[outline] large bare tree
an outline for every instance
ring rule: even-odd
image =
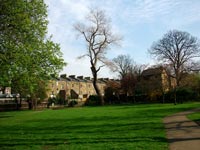
[[[110,46],[114,44],[118,44],[118,43],[121,39],[121,37],[113,34],[113,31],[111,30],[110,21],[107,17],[104,11],[96,9],[97,10],[91,10],[89,14],[86,17],[84,23],[76,23],[74,26],[75,30],[79,32],[79,34],[83,37],[86,42],[87,47],[87,51],[85,55],[84,55],[79,58],[86,57],[84,56],[89,57],[90,62],[91,66],[91,70],[93,77],[93,85],[97,95],[100,96],[101,100],[101,104],[104,105],[104,101],[101,93],[97,84],[97,79],[98,73],[103,66],[107,65],[111,64],[110,63],[106,57],[106,53]]]
[[[116,68],[112,71],[118,72],[121,80],[121,88],[126,94],[127,95],[134,95],[134,94],[136,87],[137,83],[140,79],[140,77],[142,72],[146,67],[146,65],[142,65],[136,64],[130,56],[131,55],[122,55],[122,54],[113,59],[114,68]]]
[[[186,70],[188,66],[188,64],[194,61],[194,58],[196,58],[200,57],[200,46],[199,42],[197,38],[189,34],[189,33],[176,30],[171,30],[163,36],[164,37],[156,42],[154,42],[149,52],[159,60],[167,62],[172,68],[173,73],[171,74],[175,79],[176,83],[176,87],[179,87],[181,79],[183,74]]]
[[[120,76],[121,79],[125,77],[131,70],[133,67],[133,62],[134,64],[132,57],[131,59],[130,55],[121,55],[123,54],[120,55],[113,59],[114,69],[115,67],[114,71],[118,72]]]

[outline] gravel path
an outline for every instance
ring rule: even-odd
[[[165,117],[163,121],[164,122],[167,134],[167,138],[169,142],[169,149],[172,150],[200,150],[200,126],[196,123],[190,120],[186,117],[186,115],[197,112],[200,112],[200,109],[196,109],[192,110],[179,113],[177,113],[171,116]]]

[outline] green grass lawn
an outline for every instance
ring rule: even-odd
[[[0,150],[10,150],[17,149],[21,150],[38,149],[44,150],[63,149],[76,150],[87,149],[92,150],[96,149],[101,150],[111,149],[130,150],[168,150],[168,145],[165,136],[164,124],[162,123],[163,117],[173,113],[189,109],[196,107],[200,107],[200,103],[191,103],[187,104],[182,104],[178,105],[168,104],[152,104],[125,106],[114,106],[94,107],[72,108],[57,110],[30,111],[8,112],[0,112]]]
[[[192,114],[191,114],[187,116],[189,119],[194,121],[198,123],[199,125],[200,123],[200,112]]]

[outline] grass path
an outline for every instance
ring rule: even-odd
[[[197,107],[200,107],[200,103],[192,103],[188,104],[175,105],[169,104],[161,104],[122,106],[89,107],[79,108],[74,108],[58,110],[31,111],[9,112],[0,112],[0,149],[11,150],[17,149],[21,150],[25,149],[27,150],[32,149],[51,150],[56,149],[65,150],[86,150],[95,149],[100,150],[105,149],[142,150],[167,150],[168,146],[165,134],[164,126],[162,122],[163,117],[178,112]]]

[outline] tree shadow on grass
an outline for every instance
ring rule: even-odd
[[[131,137],[133,138],[125,137],[109,137],[107,138],[54,138],[46,140],[44,139],[30,139],[32,140],[26,139],[13,139],[13,142],[9,142],[1,141],[0,143],[0,147],[7,146],[22,146],[39,145],[53,145],[70,144],[87,144],[108,143],[129,143],[146,142],[150,143],[157,142],[165,143],[167,142],[165,138],[159,137]],[[6,143],[3,143],[4,142]]]
[[[157,108],[155,114],[155,110],[146,110],[135,112],[131,115],[131,111],[126,114],[121,116],[106,114],[106,116],[90,116],[70,118],[51,118],[31,119],[25,121],[19,125],[16,124],[7,126],[1,126],[0,133],[0,146],[9,146],[40,145],[55,145],[70,144],[74,145],[78,144],[82,144],[109,143],[127,143],[145,142],[149,143],[153,142],[162,143],[168,143],[164,135],[160,135],[159,132],[164,132],[164,126],[161,121],[162,116],[166,113],[166,109],[162,109]]]
[[[112,121],[107,123],[87,124],[74,124],[76,125],[70,124],[65,124],[60,121],[60,124],[58,124],[55,126],[51,126],[52,123],[53,125],[54,120],[50,121],[49,119],[48,122],[49,126],[14,126],[4,127],[4,130],[1,131],[1,133],[12,133],[18,134],[16,133],[24,131],[24,133],[39,134],[59,133],[77,133],[75,132],[82,133],[91,133],[114,132],[122,131],[125,132],[131,132],[139,130],[154,130],[154,131],[158,130],[162,130],[165,128],[162,126],[160,126],[160,124],[153,122],[149,122],[143,123],[145,122],[138,123],[134,122],[112,122]]]
[[[0,137],[0,146],[6,146],[11,147],[9,146],[40,145],[49,145],[76,144],[80,144],[109,143],[121,143],[144,142],[158,142],[167,143],[166,138],[162,137],[157,137],[159,136],[153,134],[153,132],[159,132],[165,128],[161,126],[160,127],[159,123],[151,122],[146,122],[144,125],[144,122],[115,122],[116,117],[112,119],[106,122],[107,118],[100,117],[99,120],[104,119],[105,122],[100,122],[96,124],[91,124],[96,122],[92,119],[88,124],[66,124],[65,119],[61,119],[57,120],[59,122],[57,125],[53,126],[56,121],[53,118],[51,121],[50,119],[46,120],[42,119],[44,121],[48,124],[44,126],[18,126],[12,125],[8,127],[4,126],[4,130],[0,131],[1,135],[5,135]],[[150,136],[149,132],[152,132],[152,136]],[[138,134],[142,131],[142,135]],[[77,136],[81,136],[81,138],[77,138]],[[7,136],[12,137],[8,139]]]
[[[14,116],[9,115],[0,115],[0,119],[3,118],[10,118]]]
[[[200,141],[200,138],[175,138],[171,139],[168,139],[168,142],[171,143],[179,142],[186,141],[191,141],[196,140]]]

